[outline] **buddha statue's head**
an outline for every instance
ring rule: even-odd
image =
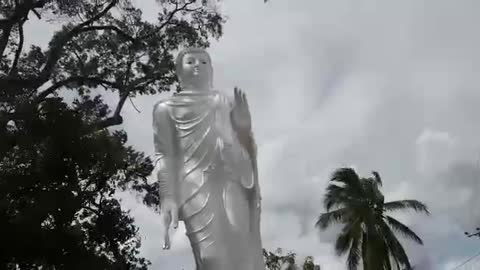
[[[195,91],[208,91],[212,89],[213,74],[213,70],[210,57],[205,49],[197,48],[189,48],[181,51],[178,55],[176,61],[176,73],[180,83],[182,90]]]

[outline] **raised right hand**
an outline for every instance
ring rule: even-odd
[[[237,134],[241,136],[248,136],[251,131],[251,117],[249,109],[248,101],[247,100],[246,95],[243,91],[236,87],[234,89],[234,102],[232,110],[230,115],[231,119],[232,125]]]
[[[161,204],[161,208],[160,212],[163,217],[164,233],[164,242],[163,249],[167,249],[166,250],[170,249],[170,245],[169,228],[171,224],[175,230],[178,226],[178,207],[176,203],[171,199],[165,199]]]

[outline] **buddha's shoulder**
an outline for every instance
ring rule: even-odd
[[[153,109],[153,115],[156,116],[168,113],[169,107],[171,106],[172,98],[173,97],[166,97],[164,98],[159,100],[154,104]]]
[[[154,110],[166,110],[167,108],[179,103],[180,102],[184,99],[176,93],[174,93],[174,94],[168,97],[164,97],[156,102],[154,106]]]
[[[175,94],[169,97],[166,97],[156,102],[153,110],[155,114],[165,112],[167,112],[173,108],[171,107],[176,107],[193,106],[203,104],[206,102],[213,102],[213,104],[230,104],[230,98],[221,91],[213,90],[208,95],[194,96],[178,94]]]

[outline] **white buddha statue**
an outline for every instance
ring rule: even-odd
[[[171,248],[168,233],[169,226],[177,227],[179,220],[184,222],[187,235],[191,244],[197,270],[265,270],[260,232],[260,193],[257,168],[256,147],[251,129],[251,119],[246,96],[240,89],[234,88],[234,98],[231,100],[221,93],[212,89],[213,71],[209,54],[203,49],[191,48],[179,53],[176,63],[177,73],[182,91],[156,104],[153,111],[154,140],[160,190],[161,210],[166,228],[164,249]]]

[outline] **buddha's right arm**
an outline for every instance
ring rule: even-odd
[[[154,148],[155,146],[155,165],[157,173],[157,180],[159,184],[159,193],[161,202],[168,200],[175,202],[177,201],[177,188],[179,169],[178,163],[177,144],[178,146],[175,126],[172,120],[169,116],[168,109],[164,103],[161,102],[155,105],[153,112]]]

